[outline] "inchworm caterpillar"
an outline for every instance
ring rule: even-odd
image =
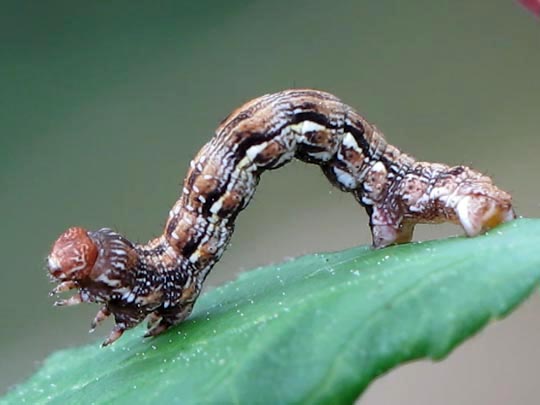
[[[216,135],[203,147],[192,161],[180,197],[170,212],[163,234],[145,244],[134,243],[108,228],[91,232],[79,227],[70,228],[57,239],[48,258],[48,268],[51,278],[58,283],[52,294],[78,288],[78,293],[68,299],[58,301],[55,305],[72,305],[84,302],[97,302],[103,305],[92,322],[92,328],[112,314],[115,318],[115,326],[103,345],[107,345],[118,339],[126,329],[134,327],[149,316],[147,336],[158,335],[189,316],[207,275],[226,249],[234,229],[235,218],[250,202],[262,173],[266,170],[277,169],[295,158],[305,162],[319,165],[329,181],[343,191],[351,192],[368,213],[374,249],[411,241],[414,227],[417,223],[453,222],[461,224],[468,236],[474,236],[514,217],[510,195],[494,186],[490,178],[467,167],[417,161],[386,142],[381,132],[347,105],[331,94],[315,90],[293,89],[263,96],[250,101],[229,115],[216,130]]]

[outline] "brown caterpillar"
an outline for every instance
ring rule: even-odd
[[[318,165],[333,185],[352,194],[368,213],[374,249],[411,241],[415,224],[449,222],[461,224],[468,236],[474,236],[514,217],[510,195],[494,186],[490,178],[464,166],[450,167],[444,164],[419,162],[388,144],[381,133],[350,107],[331,94],[314,90],[286,90],[249,101],[226,118],[217,129],[215,137],[206,144],[192,161],[180,197],[170,212],[163,234],[145,244],[133,243],[108,228],[93,232],[77,227],[68,229],[55,243],[48,258],[48,268],[51,278],[58,283],[52,294],[78,288],[78,293],[68,299],[58,301],[55,305],[72,305],[84,302],[99,302],[102,306],[92,323],[92,330],[103,320],[112,314],[117,322],[103,345],[108,345],[118,339],[126,329],[134,327],[149,316],[147,336],[155,336],[188,317],[210,270],[223,254],[233,233],[235,218],[250,202],[262,173],[282,166],[294,158]]]

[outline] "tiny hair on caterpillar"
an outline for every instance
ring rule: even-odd
[[[91,231],[78,227],[69,228],[55,242],[47,261],[49,277],[57,284],[51,295],[75,289],[77,294],[54,303],[61,306],[95,302],[102,305],[91,323],[91,330],[112,314],[116,323],[103,345],[108,345],[120,338],[124,331],[148,319],[146,336],[155,336],[186,319],[190,314],[209,272],[223,254],[232,236],[236,217],[249,204],[263,171],[279,168],[295,158],[309,164],[318,165],[331,183],[342,191],[351,193],[368,214],[373,248],[384,248],[390,245],[411,242],[415,224],[449,222],[461,225],[466,235],[473,237],[515,217],[510,194],[496,187],[490,178],[468,167],[418,161],[388,143],[381,132],[350,107],[329,93],[307,89],[291,89],[253,99],[234,111],[219,125],[214,136],[192,160],[178,200],[171,209],[162,234],[146,243],[135,243],[109,228]]]

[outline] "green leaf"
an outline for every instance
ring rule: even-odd
[[[506,315],[530,294],[540,282],[540,220],[523,219],[509,223],[477,238],[457,238],[405,245],[374,251],[364,246],[336,253],[312,255],[245,273],[237,280],[206,294],[200,299],[190,320],[154,340],[142,340],[142,327],[128,333],[110,348],[101,349],[96,345],[62,351],[53,354],[33,377],[9,393],[4,399],[7,403],[111,403],[172,403],[291,403],[349,403],[357,398],[375,377],[404,362],[425,357],[441,360],[458,344],[479,330],[490,320]]]

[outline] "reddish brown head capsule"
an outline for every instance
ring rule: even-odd
[[[98,254],[98,249],[95,243],[89,236],[87,231],[80,227],[72,227],[65,231],[56,241],[48,258],[48,268],[51,276],[57,280],[80,280],[88,276],[96,261]]]

